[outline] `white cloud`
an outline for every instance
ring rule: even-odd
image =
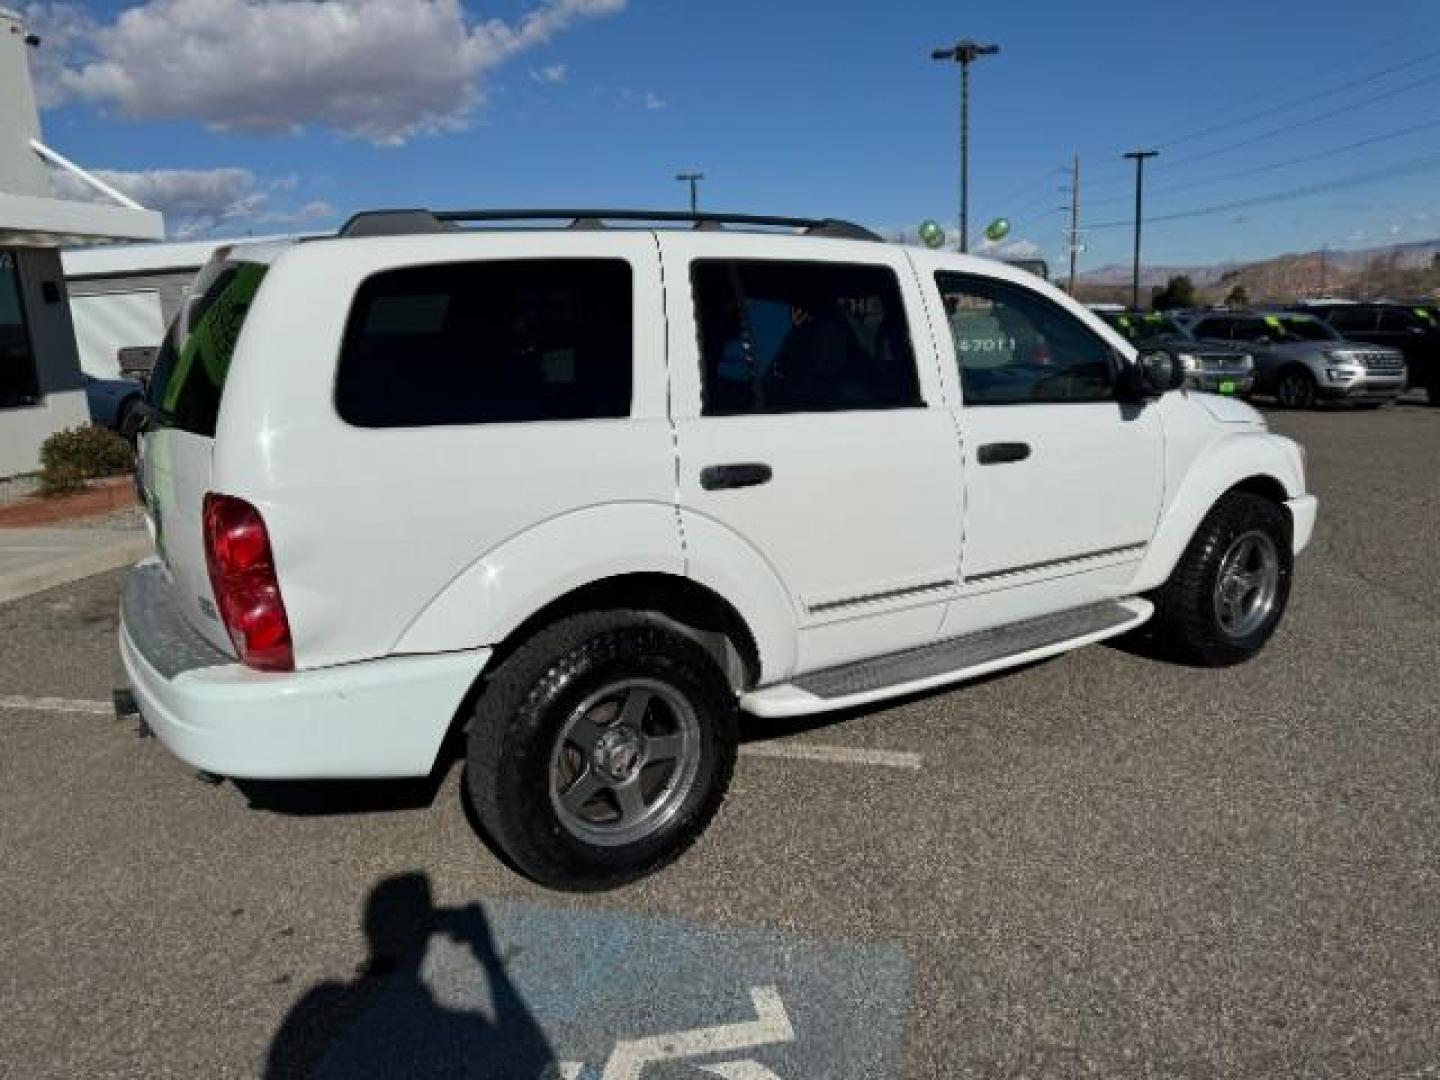
[[[277,208],[271,204],[271,193],[293,189],[295,179],[287,176],[264,184],[250,170],[234,166],[209,169],[160,169],[137,171],[93,170],[94,176],[146,207],[163,212],[170,235],[182,238],[210,233],[224,227],[239,229],[257,225],[292,225],[313,223],[335,217],[337,212],[330,204],[317,199],[295,208]],[[106,201],[104,196],[72,174],[58,171],[51,174],[58,194],[68,198],[92,201]]]
[[[975,249],[977,253],[1000,258],[1027,258],[1042,257],[1043,249],[1041,245],[1031,240],[1018,238],[1012,240],[992,241],[983,237]]]
[[[1018,239],[1007,243],[1001,244],[997,253],[1005,257],[1020,258],[1030,258],[1039,257],[1044,253],[1041,245],[1031,240],[1025,239]]]
[[[484,76],[516,55],[543,45],[581,20],[612,15],[624,9],[627,0],[544,0],[518,20],[471,19],[458,0],[144,0],[103,24],[72,4],[32,4],[27,21],[48,40],[35,71],[46,106],[79,100],[109,107],[131,120],[195,119],[215,130],[270,133],[293,132],[312,124],[379,144],[396,145],[419,134],[462,129],[484,97]]]
[[[567,64],[557,63],[530,70],[530,75],[533,80],[540,83],[557,84],[565,82],[568,76]]]
[[[644,95],[643,102],[643,107],[648,110],[656,110],[663,109],[667,106],[667,102],[654,92],[647,91]]]

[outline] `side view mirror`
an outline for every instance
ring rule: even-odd
[[[118,348],[116,353],[117,365],[122,376],[136,379],[148,385],[149,376],[153,370],[158,350],[157,346],[130,346]]]
[[[1134,400],[1158,397],[1171,390],[1179,389],[1184,385],[1186,372],[1178,357],[1165,350],[1147,350],[1140,352],[1132,363],[1126,365],[1125,380],[1126,396]]]

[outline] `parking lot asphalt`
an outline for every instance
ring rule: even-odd
[[[557,896],[515,877],[479,843],[462,808],[456,768],[435,785],[205,785],[132,726],[82,705],[107,700],[119,677],[114,640],[119,573],[110,573],[0,607],[0,1078],[429,1075],[620,1077],[1406,1077],[1440,1077],[1440,411],[1406,404],[1385,410],[1271,414],[1273,428],[1302,439],[1322,506],[1315,542],[1299,563],[1290,614],[1269,649],[1251,664],[1220,672],[1176,668],[1115,647],[1095,647],[948,692],[807,725],[746,724],[751,741],[724,809],[697,848],[660,876],[600,897]]]

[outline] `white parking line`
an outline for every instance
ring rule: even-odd
[[[0,695],[0,708],[34,711],[99,715],[115,715],[113,702],[49,697],[32,697],[16,695]]]
[[[810,761],[832,764],[885,767],[918,772],[924,762],[921,755],[909,752],[846,747],[823,744],[775,741],[745,743],[739,749],[741,756]],[[0,695],[0,709],[105,716],[114,716],[114,703],[107,701],[14,695]]]
[[[833,764],[879,766],[914,771],[921,769],[923,760],[921,755],[909,752],[856,748],[797,742],[764,742],[743,744],[739,752],[745,756],[816,761]]]

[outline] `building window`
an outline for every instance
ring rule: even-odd
[[[21,296],[19,271],[15,252],[0,251],[0,408],[33,405],[40,400],[34,353]]]

